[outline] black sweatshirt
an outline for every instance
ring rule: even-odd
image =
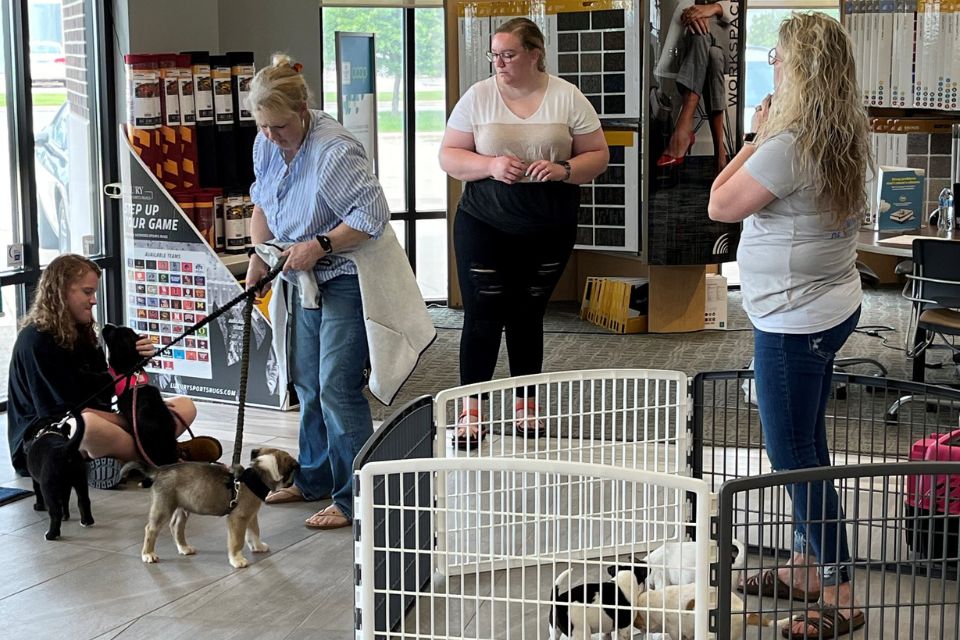
[[[14,468],[20,475],[27,475],[23,447],[23,436],[28,426],[37,418],[61,415],[70,409],[91,408],[109,410],[113,392],[112,385],[92,400],[86,400],[110,381],[104,352],[100,347],[80,342],[71,350],[60,347],[50,333],[38,330],[34,325],[28,325],[19,332],[13,350],[9,370],[7,419],[9,447]],[[78,406],[83,401],[85,406]]]

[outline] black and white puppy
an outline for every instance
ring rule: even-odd
[[[69,432],[71,424],[68,420],[52,421],[48,418],[39,419],[28,427],[25,440],[26,465],[31,476],[36,497],[34,509],[38,511],[47,510],[49,517],[49,525],[45,535],[46,540],[54,540],[60,537],[62,520],[69,520],[69,501],[71,489],[76,491],[82,526],[94,525],[86,476],[86,465],[78,449],[85,432],[85,424],[81,414],[72,414],[76,427],[72,436]]]
[[[550,639],[556,640],[558,633],[575,640],[588,640],[592,635],[602,633],[612,639],[615,632],[621,640],[630,640],[636,615],[635,606],[647,576],[647,568],[643,566],[613,566],[606,569],[613,580],[599,583],[588,583],[566,588],[566,592],[561,593],[562,588],[569,584],[570,568],[560,574],[554,583],[553,600],[550,616]]]
[[[140,454],[155,467],[176,463],[179,459],[176,432],[176,418],[164,400],[159,389],[145,381],[140,375],[132,375],[116,383],[118,409],[133,430]],[[112,371],[116,373],[129,372],[142,359],[135,346],[140,336],[130,328],[108,324],[102,328],[101,334],[108,349],[108,362]]]

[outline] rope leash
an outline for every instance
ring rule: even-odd
[[[243,329],[241,363],[238,397],[238,407],[234,449],[232,460],[232,465],[239,465],[240,463],[244,424],[245,406],[247,391],[247,383],[249,367],[249,357],[251,337],[252,312],[254,301],[254,297],[247,297],[243,312]]]

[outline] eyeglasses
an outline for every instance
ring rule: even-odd
[[[496,53],[489,51],[485,54],[488,61],[493,62],[499,58],[503,63],[508,64],[515,58],[517,57],[518,53],[513,51],[508,51],[500,53]]]
[[[768,56],[768,64],[773,65],[777,62],[782,62],[782,58],[778,57],[778,53],[776,47],[769,49]]]

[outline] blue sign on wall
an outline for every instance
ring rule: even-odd
[[[371,171],[376,174],[377,160],[376,122],[377,106],[375,64],[375,41],[373,33],[358,33],[336,32],[337,88],[338,119],[349,132],[360,141],[366,152]]]

